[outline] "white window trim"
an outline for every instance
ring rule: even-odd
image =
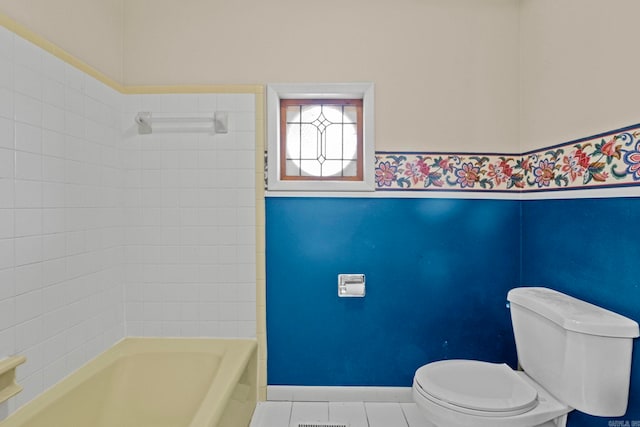
[[[374,103],[374,83],[322,83],[320,84],[268,84],[267,89],[267,138],[268,160],[268,191],[375,191],[375,186]],[[280,99],[345,99],[347,98],[358,99],[363,99],[363,181],[302,180],[280,180]]]

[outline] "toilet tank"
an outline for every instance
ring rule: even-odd
[[[628,402],[633,338],[639,335],[638,324],[632,320],[610,311],[550,289],[534,287],[513,288],[508,294],[519,363],[522,369],[534,380],[562,402],[582,412],[597,416],[621,416],[625,414]]]

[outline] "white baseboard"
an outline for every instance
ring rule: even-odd
[[[335,386],[267,386],[267,401],[287,401],[336,402],[389,402],[408,403],[412,402],[412,387],[393,387]]]

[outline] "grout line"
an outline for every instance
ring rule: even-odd
[[[363,402],[363,405],[365,413],[366,422],[368,427],[372,426],[371,425],[369,417],[369,414],[365,402]]]
[[[295,403],[296,402],[291,402],[289,413],[288,427],[289,426],[290,426],[292,421],[293,407]],[[264,426],[267,427],[271,427],[269,426]],[[276,427],[275,425],[274,427]]]
[[[406,425],[409,427],[411,427],[411,425],[408,418],[404,408],[403,405],[400,404],[400,408],[403,416],[405,420]]]

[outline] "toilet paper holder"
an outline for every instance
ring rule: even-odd
[[[364,274],[338,274],[338,297],[364,297],[366,293],[366,282]]]

